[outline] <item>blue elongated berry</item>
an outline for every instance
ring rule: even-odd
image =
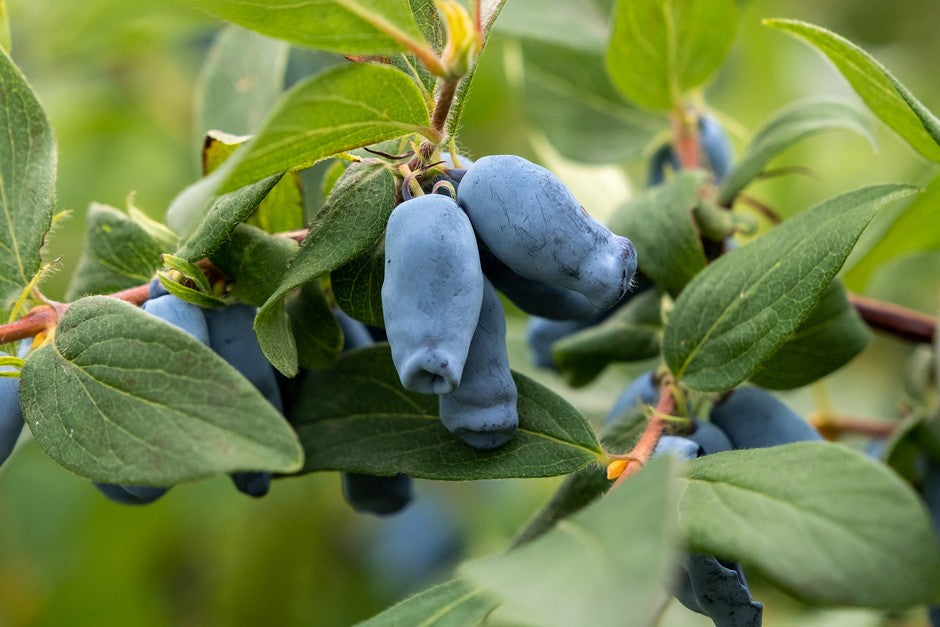
[[[361,322],[349,316],[339,308],[335,308],[333,311],[334,316],[339,324],[343,334],[344,342],[343,351],[373,345],[375,342],[367,326]]]
[[[678,171],[680,167],[679,163],[671,144],[667,143],[659,147],[652,155],[649,162],[647,178],[647,186],[652,187],[660,184],[664,182],[667,166],[674,172]]]
[[[347,501],[358,511],[380,514],[392,513],[401,509],[411,500],[412,488],[411,478],[405,474],[399,474],[395,476],[377,476],[352,473],[343,473],[342,480]],[[343,332],[344,338],[344,351],[372,345],[374,341],[366,325],[350,317],[337,307],[333,312]],[[389,493],[383,496],[383,490]]]
[[[283,406],[274,369],[265,357],[257,340],[253,327],[253,323],[256,311],[254,307],[243,304],[235,304],[227,306],[206,310],[205,314],[210,348],[251,382],[266,399],[281,412]]]
[[[398,515],[384,520],[377,526],[375,534],[367,545],[365,555],[367,565],[381,585],[392,587],[404,593],[424,586],[437,576],[453,568],[461,555],[464,543],[457,514],[448,503],[434,497],[434,493],[420,493],[414,504]]]
[[[594,309],[594,314],[588,318],[577,320],[550,320],[546,318],[535,316],[530,317],[527,328],[527,343],[532,354],[533,363],[540,368],[552,369],[556,367],[552,353],[552,346],[556,341],[590,327],[601,323],[638,295],[653,287],[653,283],[639,272],[632,283],[631,290],[612,308],[605,310]]]
[[[715,119],[706,115],[701,115],[698,120],[700,151],[700,155],[703,162],[702,167],[710,170],[713,174],[716,182],[720,183],[725,179],[731,168],[733,157],[733,153],[730,141],[722,125]],[[664,180],[667,167],[674,171],[678,171],[681,167],[672,145],[667,143],[659,147],[650,158],[646,185],[650,187],[661,184]]]
[[[261,471],[247,471],[232,473],[230,476],[237,489],[244,494],[257,498],[264,496],[269,492],[272,480],[272,473]]]
[[[509,366],[506,344],[506,328],[504,311],[494,288],[488,281],[484,281],[482,305],[461,381],[452,393],[439,396],[439,415],[444,426],[472,447],[480,449],[491,449],[503,445],[515,437],[518,428],[517,391]]]
[[[151,503],[155,501],[165,494],[168,488],[145,486],[124,485],[110,484],[94,482],[95,487],[110,500],[120,504],[129,505],[143,505]]]
[[[640,375],[635,379],[623,390],[605,419],[604,426],[608,425],[627,412],[639,405],[653,405],[658,401],[659,391],[653,379],[653,371],[649,371]]]
[[[687,556],[682,568],[679,585],[675,593],[676,598],[689,609],[709,617],[717,627],[743,627],[748,626],[759,627],[762,623],[762,604],[752,599],[741,567],[735,563],[725,565],[712,556],[693,554]]]
[[[205,317],[201,308],[193,304],[182,300],[170,294],[166,294],[147,301],[142,305],[142,310],[177,327],[193,336],[204,344],[209,345],[209,335]]]
[[[347,502],[358,512],[380,515],[388,515],[400,511],[412,500],[412,480],[408,475],[402,474],[391,476],[377,476],[354,473],[343,473],[342,477],[343,493]]]
[[[532,360],[535,365],[542,368],[551,369],[555,368],[555,362],[552,353],[552,347],[555,342],[588,327],[582,320],[551,320],[539,317],[530,317],[527,324],[527,344],[532,354]]]
[[[726,434],[735,448],[757,448],[802,441],[822,440],[820,434],[799,416],[769,393],[761,389],[752,387],[743,387],[732,391],[725,400],[715,405],[711,413],[711,421]]]
[[[19,389],[20,379],[16,377],[0,377],[0,466],[6,461],[12,452],[23,428],[24,422],[19,396]],[[25,358],[32,343],[31,339],[21,342],[17,352],[20,358]],[[0,366],[0,371],[14,371],[13,366]],[[0,352],[0,356],[7,356],[6,353]]]
[[[682,436],[662,435],[657,443],[652,455],[657,456],[669,453],[676,455],[679,459],[687,461],[696,458],[699,453],[699,445],[695,442]]]
[[[485,247],[481,247],[480,252],[481,266],[484,274],[491,282],[495,288],[504,294],[523,311],[531,315],[553,320],[588,320],[597,315],[598,311],[585,296],[580,293],[570,289],[522,277],[503,263]]]
[[[548,170],[515,155],[494,155],[481,158],[469,169],[460,183],[458,198],[479,238],[493,254],[520,276],[574,290],[584,295],[598,309],[610,309],[625,295],[636,270],[636,251],[629,239],[615,235],[588,215],[567,188]]]
[[[460,381],[471,340],[478,320],[482,299],[483,281],[475,235],[469,220],[453,199],[443,195],[433,194],[407,200],[396,207],[390,217],[386,231],[385,274],[382,290],[383,315],[393,360],[403,387],[414,392],[444,394],[452,392]]]
[[[932,460],[928,463],[923,486],[923,497],[932,516],[936,535],[940,538],[940,463]],[[932,627],[940,627],[940,605],[935,605],[928,608],[928,614]]]
[[[203,343],[209,345],[209,335],[205,317],[199,307],[167,293],[146,301],[142,306],[142,310],[175,326],[188,333]],[[154,501],[163,495],[169,488],[154,486],[139,486],[99,483],[95,482],[95,486],[109,499],[122,504],[146,504]],[[152,281],[149,289],[154,293],[160,293]]]
[[[208,329],[209,345],[218,355],[242,374],[278,411],[283,411],[283,404],[274,369],[265,357],[258,343],[253,327],[256,308],[243,304],[234,304],[228,306],[207,310],[205,316]],[[230,474],[237,489],[243,493],[255,497],[264,496],[269,491],[272,478],[271,473],[260,471],[244,471]]]
[[[706,455],[726,451],[734,448],[732,443],[724,432],[718,427],[712,423],[696,419],[693,422],[693,432],[685,436],[699,445],[699,455]]]
[[[154,278],[148,285],[148,298],[151,300],[170,293],[166,289],[162,284],[158,278]]]
[[[715,119],[706,115],[701,115],[698,122],[701,151],[705,157],[709,167],[715,178],[716,182],[720,183],[724,180],[730,170],[732,162],[732,148],[728,137],[722,125]]]

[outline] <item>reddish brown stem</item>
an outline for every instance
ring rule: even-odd
[[[780,224],[783,220],[779,214],[771,207],[752,197],[742,194],[738,194],[737,199],[750,206],[774,224]]]
[[[935,337],[937,323],[936,318],[895,304],[851,293],[847,297],[864,321],[873,328],[890,333],[898,337],[916,342],[931,343]]]
[[[812,421],[814,425],[827,440],[836,440],[841,434],[855,434],[864,435],[880,439],[885,439],[891,437],[897,429],[898,423],[879,421],[849,416],[828,416]]]
[[[449,79],[441,79],[434,110],[430,119],[432,128],[443,135],[446,122],[457,91],[459,80]],[[427,140],[423,140],[420,145],[418,151],[408,164],[409,169],[413,171],[418,169],[429,159],[435,148],[434,144]]]
[[[700,168],[699,149],[699,139],[694,124],[689,124],[685,112],[672,112],[671,120],[674,148],[682,170],[694,170]]]
[[[666,425],[666,417],[672,414],[676,408],[675,398],[671,389],[672,383],[670,378],[666,377],[660,385],[658,402],[651,418],[639,440],[632,450],[628,454],[621,456],[611,456],[615,458],[626,459],[629,463],[613,484],[612,488],[617,486],[637,472],[649,461]]]

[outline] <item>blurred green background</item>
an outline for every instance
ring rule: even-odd
[[[176,487],[156,504],[142,508],[121,507],[104,499],[90,483],[67,472],[30,444],[0,471],[0,625],[346,625],[373,614],[420,584],[368,567],[370,548],[386,521],[354,514],[341,498],[339,475],[321,474],[277,481],[266,498],[254,501],[236,492],[227,477]],[[60,270],[45,284],[48,296],[61,298],[80,253],[86,208],[92,200],[122,207],[132,191],[137,206],[158,219],[175,194],[199,175],[192,127],[194,83],[218,24],[175,1],[103,0],[9,0],[14,55],[46,109],[59,141],[58,209],[71,212],[47,242],[46,258],[61,258]],[[742,21],[737,43],[723,70],[705,92],[705,103],[727,122],[739,151],[753,130],[779,106],[808,95],[855,96],[833,68],[805,45],[760,25],[763,17],[795,17],[830,28],[861,45],[893,71],[927,107],[940,111],[936,61],[940,56],[940,4],[933,0],[754,1],[741,3]],[[513,152],[541,161],[561,174],[593,213],[602,216],[644,182],[643,156],[588,165],[562,156],[539,129],[545,113],[563,115],[569,103],[532,96],[524,78],[546,73],[544,60],[521,52],[520,42],[505,31],[494,38],[481,63],[463,121],[459,144],[468,156]],[[810,166],[818,178],[789,176],[761,183],[750,191],[786,216],[835,194],[878,181],[925,183],[938,172],[878,123],[879,149],[876,153],[859,137],[837,132],[816,137],[789,151],[779,162]],[[463,539],[464,558],[500,550],[558,483],[555,479],[454,484],[419,482],[419,496],[442,503]],[[843,413],[892,418],[904,396],[898,375],[912,352],[910,345],[879,337],[862,356],[814,390],[786,394],[784,399],[805,415],[825,399]],[[934,314],[940,304],[940,258],[935,251],[901,258],[879,270],[868,286],[868,292]],[[601,418],[622,386],[644,366],[612,369],[588,388],[567,391],[559,378],[531,369],[523,342],[524,320],[517,316],[510,321],[512,366],[558,389],[593,420]],[[883,625],[880,614],[863,611],[821,611],[803,607],[758,581],[755,597],[764,601],[767,625]],[[673,604],[663,625],[706,625],[710,622]],[[310,66],[309,54],[292,60],[295,76]],[[890,624],[924,624],[917,612]],[[563,0],[551,0],[542,6],[564,8]],[[649,119],[651,134],[666,124]],[[316,189],[309,189],[309,203],[317,205]]]

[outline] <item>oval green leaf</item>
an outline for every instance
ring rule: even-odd
[[[385,164],[374,160],[350,165],[331,192],[325,204],[316,215],[298,252],[277,288],[257,314],[255,327],[262,350],[274,366],[285,375],[292,376],[297,372],[297,349],[284,308],[284,298],[292,290],[349,262],[374,247],[382,236],[388,219],[395,205],[396,190],[394,178]]]
[[[805,602],[888,608],[899,608],[934,600],[940,587],[940,550],[926,509],[911,488],[884,465],[844,446],[817,442],[720,453],[691,461],[679,502],[679,528],[691,550],[744,563]]]
[[[817,305],[800,326],[773,355],[768,358],[749,378],[754,384],[771,389],[791,389],[807,385],[833,372],[847,363],[864,349],[871,337],[871,333],[849,301],[840,281],[834,281],[823,295]]]
[[[256,130],[283,90],[289,50],[289,44],[235,26],[229,26],[220,32],[208,54],[197,83],[195,99],[196,104],[195,140],[200,143],[211,129],[234,135],[248,135]]]
[[[794,333],[815,306],[839,270],[864,229],[884,204],[914,193],[916,188],[904,185],[880,185],[863,188],[831,199],[786,221],[758,239],[721,257],[696,276],[677,299],[664,331],[663,354],[672,372],[693,389],[714,391],[730,389],[747,378]]]
[[[630,238],[636,247],[639,269],[645,274],[674,295],[678,294],[692,278],[704,268],[707,262],[699,233],[694,223],[692,211],[699,204],[699,189],[704,180],[704,172],[697,171],[679,173],[663,184],[648,190],[629,200],[615,211],[609,222],[611,230],[620,235]]]
[[[293,473],[302,466],[303,452],[294,433],[283,417],[245,378],[202,343],[181,330],[122,301],[100,295],[76,301],[59,321],[53,341],[31,353],[22,370],[21,395],[24,417],[40,447],[65,468],[96,481],[164,486],[216,474],[247,470]]]
[[[804,138],[817,133],[837,129],[844,129],[854,131],[866,138],[872,146],[876,148],[876,140],[868,116],[854,106],[840,101],[814,98],[789,105],[775,114],[755,135],[721,187],[719,198],[721,204],[728,205],[741,190],[757,177],[772,159],[788,148]]]
[[[377,55],[397,52],[404,49],[403,40],[421,41],[421,34],[415,21],[408,0],[321,0],[314,2],[298,2],[294,0],[269,0],[257,3],[250,3],[243,0],[188,0],[191,4],[223,19],[237,23],[249,29],[303,46],[345,54],[360,55]]]
[[[472,587],[460,579],[455,579],[435,586],[408,598],[377,615],[365,621],[358,623],[356,627],[471,627],[481,624],[493,609],[498,606],[498,602],[485,594],[481,589]]]
[[[532,624],[557,627],[580,625],[620,627],[624,625],[653,625],[667,598],[664,589],[674,576],[675,558],[674,541],[677,492],[674,477],[678,466],[671,456],[666,455],[652,461],[640,473],[584,510],[562,521],[545,534],[507,553],[484,558],[464,565],[460,571],[467,579],[503,602],[506,607],[518,610]]]
[[[308,373],[289,416],[307,453],[305,471],[333,470],[390,476],[401,471],[415,477],[442,480],[469,480],[517,477],[542,477],[570,473],[598,459],[603,455],[593,430],[577,410],[556,394],[525,377],[514,374],[518,390],[519,434],[513,441],[495,450],[483,451],[471,448],[445,429],[438,418],[438,397],[407,392],[401,386],[386,344],[345,353],[331,370]]]
[[[631,101],[648,109],[667,110],[678,104],[686,92],[706,82],[721,65],[733,43],[737,27],[737,9],[734,0],[616,0],[613,28],[606,55],[607,70],[615,86]]]
[[[27,81],[5,50],[0,47],[0,192],[0,299],[0,319],[5,320],[12,305],[39,270],[41,265],[40,250],[44,237],[50,228],[55,206],[55,189],[57,152],[55,139],[46,115]]]
[[[173,200],[167,214],[168,225],[188,238],[199,232],[196,225],[206,221],[205,214],[219,211],[207,208],[212,198],[289,170],[306,167],[325,157],[385,140],[416,133],[426,133],[436,138],[437,134],[431,131],[427,104],[411,77],[394,68],[362,63],[334,67],[297,84],[283,96],[251,141],[244,144],[212,174],[187,188]]]
[[[940,120],[921,103],[882,65],[861,48],[841,36],[818,26],[797,20],[779,19],[767,19],[764,24],[804,40],[828,57],[874,114],[899,135],[912,147],[929,159],[940,163]]]

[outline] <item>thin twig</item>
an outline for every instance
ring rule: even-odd
[[[736,198],[742,202],[750,206],[774,224],[780,224],[783,220],[781,216],[773,209],[769,206],[758,200],[750,196],[743,194],[738,194]]]
[[[828,440],[835,440],[842,434],[856,434],[865,435],[880,439],[887,439],[895,433],[900,423],[896,422],[881,421],[851,416],[829,414],[825,412],[816,412],[808,418],[816,429]]]
[[[893,303],[882,301],[853,293],[848,293],[849,300],[864,321],[872,328],[887,332],[901,338],[918,342],[927,343],[933,342],[936,333],[937,321],[934,317],[901,306]]]
[[[666,376],[660,385],[658,402],[651,418],[639,440],[632,450],[624,455],[611,455],[611,459],[627,461],[626,465],[613,484],[612,488],[616,487],[638,471],[649,461],[666,425],[666,419],[676,410],[675,397],[671,388],[673,384],[671,378]]]

